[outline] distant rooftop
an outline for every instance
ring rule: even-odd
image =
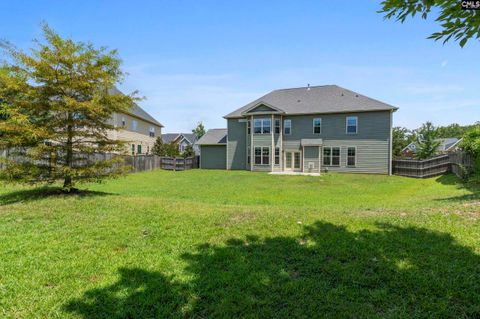
[[[129,113],[139,118],[151,123],[159,126],[164,127],[164,126],[149,114],[138,105],[134,103]],[[113,95],[116,94],[123,94],[118,88],[114,87],[109,90],[109,94]]]

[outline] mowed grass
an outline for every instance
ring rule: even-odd
[[[184,172],[159,171],[135,174],[105,183],[81,186],[85,191],[78,195],[66,196],[51,188],[4,187],[0,191],[0,318],[267,318],[366,317],[400,318],[423,317],[479,318],[480,311],[480,191],[473,187],[463,187],[453,175],[424,180],[370,175],[326,174],[320,177],[272,175],[239,171],[215,171],[193,170]]]

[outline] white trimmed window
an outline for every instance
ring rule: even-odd
[[[247,164],[250,164],[251,160],[251,149],[249,146],[247,149]]]
[[[352,167],[356,166],[356,147],[348,147],[347,150],[347,166]]]
[[[149,136],[151,137],[155,137],[155,129],[154,127],[150,127],[149,130]]]
[[[271,119],[254,119],[254,133],[257,134],[270,134],[271,130]]]
[[[340,164],[340,147],[324,147],[323,150],[323,165],[326,166],[339,166]]]
[[[270,148],[268,147],[255,147],[254,152],[255,157],[254,161],[255,165],[267,165],[269,164],[270,152]]]
[[[247,122],[247,134],[251,134],[251,122],[249,119]]]
[[[126,118],[124,117],[122,117],[121,121],[122,127],[125,127],[126,125]]]
[[[280,119],[275,119],[275,128],[274,133],[276,134],[280,134]]]
[[[137,131],[138,127],[138,122],[136,120],[132,120],[132,131]]]
[[[279,165],[280,163],[280,148],[276,147],[278,148],[275,148],[275,162],[274,160],[275,165]]]
[[[285,121],[284,119],[284,134],[287,135],[291,135],[292,127],[291,121],[290,119],[286,119]]]
[[[322,119],[320,118],[314,118],[313,121],[313,133],[316,134],[321,134],[321,127]]]
[[[358,130],[358,117],[354,116],[348,116],[350,117],[346,117],[346,133],[349,134],[357,134]]]

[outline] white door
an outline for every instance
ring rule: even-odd
[[[285,170],[288,171],[301,171],[301,152],[295,151],[286,151],[285,154]]]

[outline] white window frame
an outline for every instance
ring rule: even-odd
[[[272,130],[272,122],[270,118],[256,118],[258,119],[254,119],[254,129],[253,133],[255,134],[271,134]],[[268,121],[271,124],[268,126],[270,129],[270,131],[269,132],[265,132],[265,127],[267,127],[264,123]],[[255,122],[259,122],[258,121],[260,122],[260,126],[255,126]],[[260,132],[258,133],[255,130],[255,128],[260,128]]]
[[[270,160],[271,155],[270,151],[270,147],[266,146],[258,146],[254,147],[254,158],[253,165],[258,166],[262,165],[262,166],[266,165],[270,165],[271,158]],[[263,159],[264,157],[263,153],[264,149],[267,149],[268,151],[268,163],[264,163]],[[260,162],[261,163],[257,164],[256,159],[256,150],[259,149],[260,149]]]
[[[124,117],[122,117],[121,120],[122,127],[126,127],[126,118]]]
[[[358,116],[347,116],[346,119],[346,134],[353,135],[358,133]],[[356,122],[355,128],[356,128],[355,132],[348,132],[348,126],[349,128],[348,121],[350,119],[355,119],[355,124]]]
[[[334,167],[340,167],[341,165],[341,147],[337,146],[326,146],[328,147],[323,147],[322,154],[322,158],[323,158],[322,162],[323,166]],[[339,150],[339,154],[338,156],[339,160],[339,164],[337,165],[333,165],[333,149],[337,149]],[[325,158],[324,150],[326,149],[330,149],[330,154],[328,158],[329,158],[329,164],[325,164],[324,160]]]
[[[248,147],[247,150],[247,164],[250,164],[251,162],[251,147]]]
[[[322,132],[322,118],[313,118],[312,125],[313,123],[313,134],[321,134]],[[316,119],[317,120],[321,121],[320,122],[320,126],[319,124],[320,131],[318,132],[319,133],[315,132],[316,125],[315,124]]]
[[[281,132],[281,119],[277,119],[279,118],[275,119],[274,120],[274,132],[273,130],[274,134],[276,134],[280,134]],[[277,127],[278,129],[278,133],[277,132]],[[277,125],[278,122],[278,127]]]
[[[274,165],[280,165],[280,149],[279,147],[275,147],[274,154]],[[277,152],[278,150],[278,154],[277,156]],[[277,160],[278,158],[278,162],[277,164]]]
[[[347,146],[346,163],[346,167],[356,167],[357,159],[357,147],[355,146]],[[349,157],[350,157],[348,153],[349,149],[353,149],[352,148],[355,150],[354,160],[354,164],[353,165],[349,165],[349,160],[348,162]]]
[[[292,133],[292,123],[291,119],[285,119],[283,124],[284,124],[283,130],[284,135],[291,135]],[[289,123],[288,127],[290,131],[288,132],[290,133],[286,133],[286,129],[287,127],[286,123]]]
[[[247,120],[247,134],[251,134],[251,120]]]
[[[151,137],[155,137],[155,127],[151,126],[149,129],[149,136]]]
[[[138,121],[134,120],[132,120],[132,131],[137,131],[138,129]]]

